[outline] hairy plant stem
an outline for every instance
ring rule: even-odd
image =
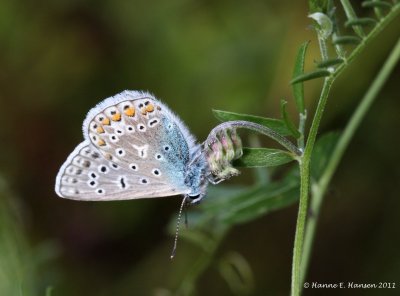
[[[353,51],[346,60],[346,62],[336,68],[332,75],[325,78],[321,93],[306,143],[304,153],[299,160],[300,170],[300,195],[298,215],[296,225],[292,266],[291,296],[297,296],[301,294],[303,280],[305,276],[304,273],[308,264],[309,255],[303,257],[304,237],[308,207],[308,200],[310,189],[310,167],[311,157],[316,138],[331,86],[336,77],[346,69],[351,61],[355,59],[371,40],[389,23],[400,13],[400,5],[394,5],[391,10],[369,33]],[[321,207],[322,197],[312,202],[312,209]],[[347,0],[341,0],[347,14],[350,12]],[[312,237],[307,239],[305,247],[310,248],[312,243]],[[324,181],[324,193],[330,180],[331,176]],[[328,174],[332,174],[337,165],[337,163],[330,169],[333,170]],[[350,140],[352,134],[348,134],[346,141]],[[314,218],[317,213],[311,212]]]
[[[271,129],[267,127],[253,122],[243,121],[229,121],[222,123],[217,126],[210,132],[208,137],[205,143],[209,143],[213,141],[211,140],[216,137],[216,134],[222,130],[230,129],[235,128],[244,128],[258,132],[267,136],[279,143],[289,151],[293,153],[297,157],[301,156],[302,152],[291,142],[287,139]]]
[[[324,79],[324,83],[315,114],[312,123],[303,156],[301,157],[300,164],[300,195],[298,215],[296,225],[292,266],[292,274],[291,295],[296,296],[301,294],[301,289],[302,285],[301,280],[301,263],[304,238],[304,233],[307,215],[309,191],[310,185],[310,164],[312,152],[323,113],[332,83],[333,83],[334,77],[330,76]]]
[[[339,163],[355,132],[382,88],[400,58],[400,39],[399,39],[385,63],[364,96],[350,119],[333,152],[325,169],[317,183],[312,186],[312,195],[313,197],[310,206],[310,212],[312,213],[307,222],[307,226],[304,241],[304,250],[302,255],[301,278],[301,282],[305,282],[304,281],[308,267],[311,250],[319,215],[321,205],[328,186],[336,170]]]

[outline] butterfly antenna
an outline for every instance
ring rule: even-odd
[[[178,240],[179,231],[180,227],[180,223],[183,209],[185,205],[187,197],[188,196],[185,196],[182,201],[178,215],[176,227],[176,230],[175,235],[173,249],[170,258],[173,259],[176,253],[177,244]]]
[[[185,222],[185,227],[187,230],[188,226],[188,216],[187,211],[188,207],[186,204],[184,207]]]

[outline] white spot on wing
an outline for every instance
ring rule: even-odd
[[[133,144],[132,147],[138,151],[138,156],[142,158],[146,158],[147,156],[147,151],[149,146],[150,145],[146,144],[142,146],[138,146]]]
[[[146,126],[143,124],[138,124],[137,126],[137,130],[140,132],[145,132],[146,130]]]
[[[152,128],[156,126],[157,124],[158,126],[159,120],[158,118],[152,118],[148,120],[148,127]]]
[[[134,171],[138,171],[139,168],[137,164],[136,163],[132,163],[129,165],[130,169],[132,169]]]
[[[125,156],[125,150],[121,148],[119,148],[115,150],[117,156],[121,157]]]

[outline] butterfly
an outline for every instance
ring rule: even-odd
[[[209,183],[217,183],[239,172],[229,164],[232,160],[241,156],[241,141],[234,131],[224,129],[221,133],[215,133],[203,144],[198,143],[181,120],[163,103],[147,92],[133,91],[124,91],[114,96],[107,98],[89,111],[83,123],[84,141],[77,146],[61,167],[56,178],[55,191],[60,197],[76,200],[98,201],[149,198],[183,195],[188,202],[197,203],[204,197]]]

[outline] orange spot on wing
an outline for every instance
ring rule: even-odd
[[[125,111],[124,109],[124,113],[128,116],[132,116],[131,117],[135,115],[135,109],[132,107],[127,108]]]
[[[102,122],[103,125],[110,125],[110,121],[109,118],[104,118]]]
[[[154,110],[154,105],[152,104],[150,104],[145,107],[145,108],[147,112],[153,112]]]
[[[99,147],[100,146],[105,146],[106,144],[104,140],[100,139],[99,139],[97,143]]]
[[[105,132],[102,126],[98,126],[97,129],[97,133],[99,133],[100,134]]]
[[[121,119],[121,114],[119,113],[117,113],[113,115],[112,118],[113,121],[120,121]]]
[[[141,113],[142,115],[146,115],[147,114],[146,107],[144,107],[141,109]]]

